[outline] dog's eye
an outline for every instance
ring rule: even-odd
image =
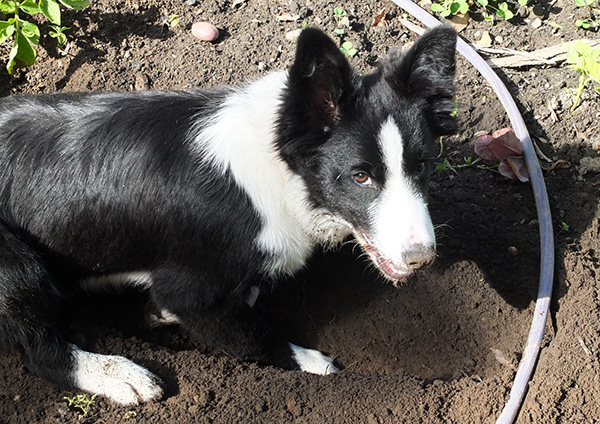
[[[371,186],[373,183],[371,177],[366,173],[361,171],[354,174],[353,173],[353,178],[355,182],[362,186]]]

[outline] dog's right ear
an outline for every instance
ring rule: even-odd
[[[299,108],[304,108],[304,115],[320,128],[324,129],[340,118],[340,104],[353,93],[355,73],[339,48],[327,35],[320,30],[313,28],[307,28],[301,34],[298,40],[295,60],[289,72],[288,88],[293,96],[306,104],[298,104]]]

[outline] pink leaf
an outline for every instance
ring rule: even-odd
[[[498,170],[500,174],[512,180],[516,180],[517,179],[522,182],[526,182],[529,181],[529,176],[526,164],[523,157],[514,157],[512,158],[508,158],[501,161],[500,162]]]
[[[477,138],[474,143],[474,152],[485,160],[494,161],[500,161],[498,170],[504,176],[513,180],[518,180],[524,182],[529,180],[529,176],[525,162],[522,153],[522,143],[511,128],[504,128],[494,132],[492,135],[483,135]]]
[[[475,152],[485,160],[501,160],[509,157],[522,155],[522,143],[516,136],[514,132],[511,128],[506,128],[495,131],[492,135],[485,135],[478,137],[475,141]]]

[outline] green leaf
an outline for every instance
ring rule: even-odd
[[[9,55],[9,61],[7,65],[7,69],[9,74],[13,74],[12,73],[18,61],[22,62],[24,65],[28,66],[32,65],[35,61],[36,57],[36,52],[32,45],[28,39],[24,34],[19,31],[17,31],[14,44]]]
[[[60,0],[60,3],[71,9],[80,10],[88,6],[89,4],[89,0]]]
[[[12,21],[0,21],[0,43],[1,43],[5,41],[13,35],[15,29],[14,24],[14,18]]]
[[[37,3],[33,0],[27,0],[25,1],[19,5],[19,9],[20,9],[24,12],[32,16],[37,14],[40,13],[40,8]]]
[[[478,0],[478,3],[484,7],[487,7],[489,3],[488,4],[488,0]]]
[[[441,12],[445,10],[442,5],[441,5],[437,3],[432,3],[431,6],[431,10],[434,12]]]
[[[39,39],[40,35],[40,31],[38,27],[34,24],[27,21],[22,20],[20,21],[22,34],[26,36],[29,41],[34,44],[38,44]]]
[[[595,1],[596,0],[574,0],[577,5],[577,6],[582,7],[588,6],[592,5]]]
[[[454,15],[459,11],[460,5],[460,4],[456,2],[452,2],[450,6],[450,12],[453,16]]]
[[[56,0],[40,0],[40,7],[42,12],[53,24],[60,25],[61,23],[61,14],[59,5]]]
[[[588,58],[584,58],[584,67],[586,71],[587,76],[588,75],[597,82],[600,83],[600,63],[593,60],[594,59]]]
[[[17,11],[17,6],[16,2],[12,1],[0,1],[0,12],[4,13],[5,14],[15,14]]]
[[[68,40],[66,35],[61,31],[56,31],[50,30],[49,33],[50,37],[55,38],[57,41],[58,47],[61,48],[66,44]]]
[[[460,2],[460,4],[459,13],[463,14],[463,15],[467,13],[469,9],[469,4],[466,2]]]
[[[334,9],[334,13],[339,17],[343,17],[347,15],[347,13],[344,9],[339,7],[335,7]]]

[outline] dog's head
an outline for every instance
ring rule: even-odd
[[[372,261],[387,279],[396,281],[408,276],[412,271],[431,263],[435,255],[435,239],[433,226],[427,208],[427,188],[435,154],[435,140],[440,136],[455,133],[458,129],[453,113],[455,106],[453,81],[455,66],[456,32],[449,27],[438,27],[426,33],[405,53],[393,55],[381,64],[377,72],[363,76],[356,74],[333,41],[319,30],[307,28],[299,39],[295,61],[289,72],[288,84],[278,128],[280,153],[292,170],[303,177],[314,206],[324,210],[349,224],[355,237]]]

